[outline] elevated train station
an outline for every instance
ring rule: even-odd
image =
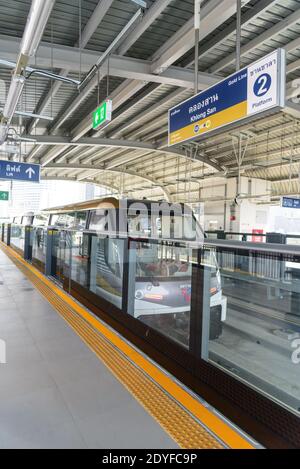
[[[129,464],[130,460],[112,460],[118,449],[133,457],[132,466],[138,464],[138,450],[146,450],[152,464],[164,453],[167,462],[201,463],[201,455],[224,453],[200,450],[300,449],[300,90],[300,0],[67,0],[0,0],[0,449],[96,449],[112,462]],[[251,458],[252,451],[240,453],[240,464]]]

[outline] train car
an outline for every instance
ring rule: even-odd
[[[73,283],[106,300],[122,310],[124,301],[123,282],[125,274],[130,276],[132,287],[128,293],[127,305],[132,316],[150,325],[157,323],[158,317],[168,331],[178,329],[178,323],[188,336],[191,296],[191,280],[193,260],[193,245],[197,233],[201,233],[201,229],[192,211],[186,207],[178,214],[172,211],[172,204],[167,204],[168,211],[165,215],[159,212],[153,215],[152,206],[158,203],[146,200],[129,200],[125,203],[113,198],[105,198],[49,209],[43,213],[49,216],[49,226],[59,231],[59,238],[56,244],[56,261],[55,276],[63,282],[65,278],[70,278]],[[209,258],[203,259],[203,263],[210,266],[210,311],[211,321],[210,336],[212,340],[222,334],[222,323],[226,318],[227,301],[222,292],[221,278],[215,255],[210,253]],[[183,229],[183,223],[187,228],[181,230],[182,237],[175,237],[176,226]],[[162,236],[167,224],[169,228],[169,236]]]

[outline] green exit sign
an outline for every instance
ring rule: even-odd
[[[111,121],[112,113],[112,101],[110,100],[106,100],[93,112],[92,121],[93,130],[98,128],[104,124],[109,122]]]
[[[8,201],[9,199],[9,192],[7,191],[0,191],[0,201]]]

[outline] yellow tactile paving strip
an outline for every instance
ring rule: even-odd
[[[190,449],[220,449],[224,447],[250,449],[254,447],[240,433],[228,425],[221,419],[210,411],[161,370],[152,363],[86,310],[33,267],[26,262],[10,248],[0,242],[0,247],[29,279],[64,319],[128,390],[176,442],[181,448]]]

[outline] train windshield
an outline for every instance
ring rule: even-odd
[[[48,215],[44,214],[36,214],[34,217],[33,222],[33,226],[46,226],[48,221]]]
[[[31,215],[25,215],[27,216],[23,216],[22,219],[22,225],[24,226],[31,225],[33,220],[33,216]]]
[[[196,232],[197,224],[196,220],[191,214],[185,215],[150,215],[149,213],[145,214],[137,214],[131,215],[129,212],[128,217],[128,234],[133,237],[148,237],[154,239],[160,239],[180,241],[196,240]]]
[[[189,277],[191,276],[191,262],[192,250],[186,247],[182,247],[171,245],[171,243],[163,244],[139,242],[136,247],[136,271],[137,277],[144,278],[158,278],[162,281],[172,277],[176,278]]]
[[[73,212],[71,213],[67,213],[55,214],[51,215],[50,224],[51,226],[55,226],[59,228],[72,229],[76,229],[80,230],[85,228],[86,224],[87,214],[87,212]]]

